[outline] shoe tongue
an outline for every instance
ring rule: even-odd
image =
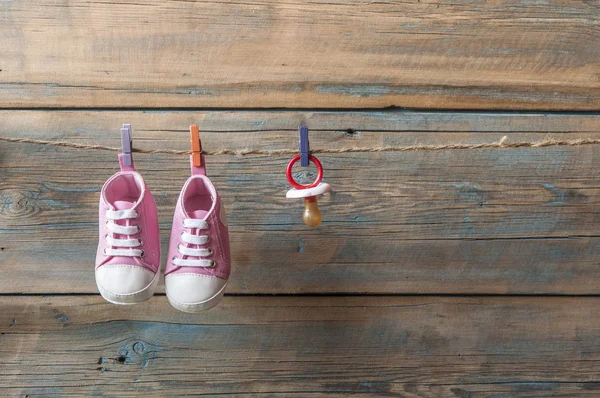
[[[204,210],[197,210],[189,212],[189,216],[193,219],[199,219],[204,220],[208,213],[208,211]]]
[[[130,209],[134,207],[135,203],[136,202],[132,202],[123,200],[116,200],[118,201],[114,201],[112,204],[115,209],[115,210],[119,210]]]

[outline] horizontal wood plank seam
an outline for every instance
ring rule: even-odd
[[[451,293],[388,293],[334,292],[325,292],[323,293],[225,293],[223,297],[240,297],[283,298],[287,297],[308,298],[313,298],[342,297],[349,298],[372,297],[390,298],[395,297],[418,297],[477,298],[501,298],[505,297],[516,298],[535,298],[539,297],[560,298],[600,298],[600,294],[582,294],[578,293],[574,294],[570,293],[566,294],[554,293],[533,293],[529,294],[521,293]],[[0,293],[0,297],[17,297],[21,298],[32,297],[42,297],[46,298],[57,297],[92,297],[96,296],[100,297],[99,293]],[[152,297],[166,297],[166,293],[162,292],[156,292]]]
[[[310,112],[326,113],[330,112],[335,113],[402,113],[459,114],[463,115],[467,114],[509,116],[521,115],[544,116],[600,116],[600,107],[596,110],[572,110],[567,108],[563,110],[551,109],[524,109],[496,108],[490,109],[468,108],[445,108],[435,109],[424,107],[400,107],[396,106],[380,107],[359,107],[355,108],[339,107],[252,107],[139,107],[132,106],[112,107],[12,107],[0,106],[0,111],[21,112],[25,111],[42,112],[139,112],[151,114],[156,113],[234,112],[254,112],[258,113],[267,112],[312,113]]]

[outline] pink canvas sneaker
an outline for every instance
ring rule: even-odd
[[[118,154],[121,171],[113,175],[103,186],[99,204],[99,243],[96,258],[95,276],[98,289],[103,298],[112,303],[119,304],[132,304],[146,300],[153,295],[159,279],[160,261],[160,244],[157,211],[155,201],[140,174],[135,172],[131,152],[131,134],[130,125],[124,125],[122,131],[123,153]]]
[[[171,305],[181,311],[194,313],[216,306],[223,296],[230,271],[230,246],[225,211],[215,187],[205,174],[204,158],[198,155],[195,162],[193,153],[191,157],[192,175],[186,182],[179,197],[174,215],[165,275],[166,294]]]

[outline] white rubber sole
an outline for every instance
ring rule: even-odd
[[[227,284],[226,282],[225,284],[215,295],[208,299],[204,301],[196,303],[181,303],[171,299],[169,296],[167,290],[167,297],[170,304],[176,309],[183,312],[190,313],[196,313],[204,311],[209,309],[215,306],[220,302],[223,297]]]
[[[141,290],[133,293],[127,294],[119,294],[107,291],[103,288],[97,283],[98,290],[103,298],[107,301],[114,304],[123,305],[130,305],[139,303],[145,301],[149,299],[153,296],[158,284],[160,277],[160,269],[154,277],[150,284]]]

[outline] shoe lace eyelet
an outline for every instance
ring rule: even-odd
[[[138,240],[139,245],[143,245],[143,240],[140,238],[136,239]]]
[[[135,225],[137,228],[137,232],[135,233],[140,233],[141,232],[141,228],[140,225]]]
[[[214,260],[210,260],[210,267],[213,268],[216,266],[216,262]]]
[[[103,253],[106,257],[107,255],[107,250],[105,247],[103,250]]]
[[[145,250],[142,250],[140,256],[141,258],[145,258],[146,254]]]
[[[136,215],[135,215],[134,219],[139,219],[140,217],[140,213],[136,211]]]
[[[214,254],[214,250],[212,248],[208,248],[208,255],[206,256],[212,256]]]

